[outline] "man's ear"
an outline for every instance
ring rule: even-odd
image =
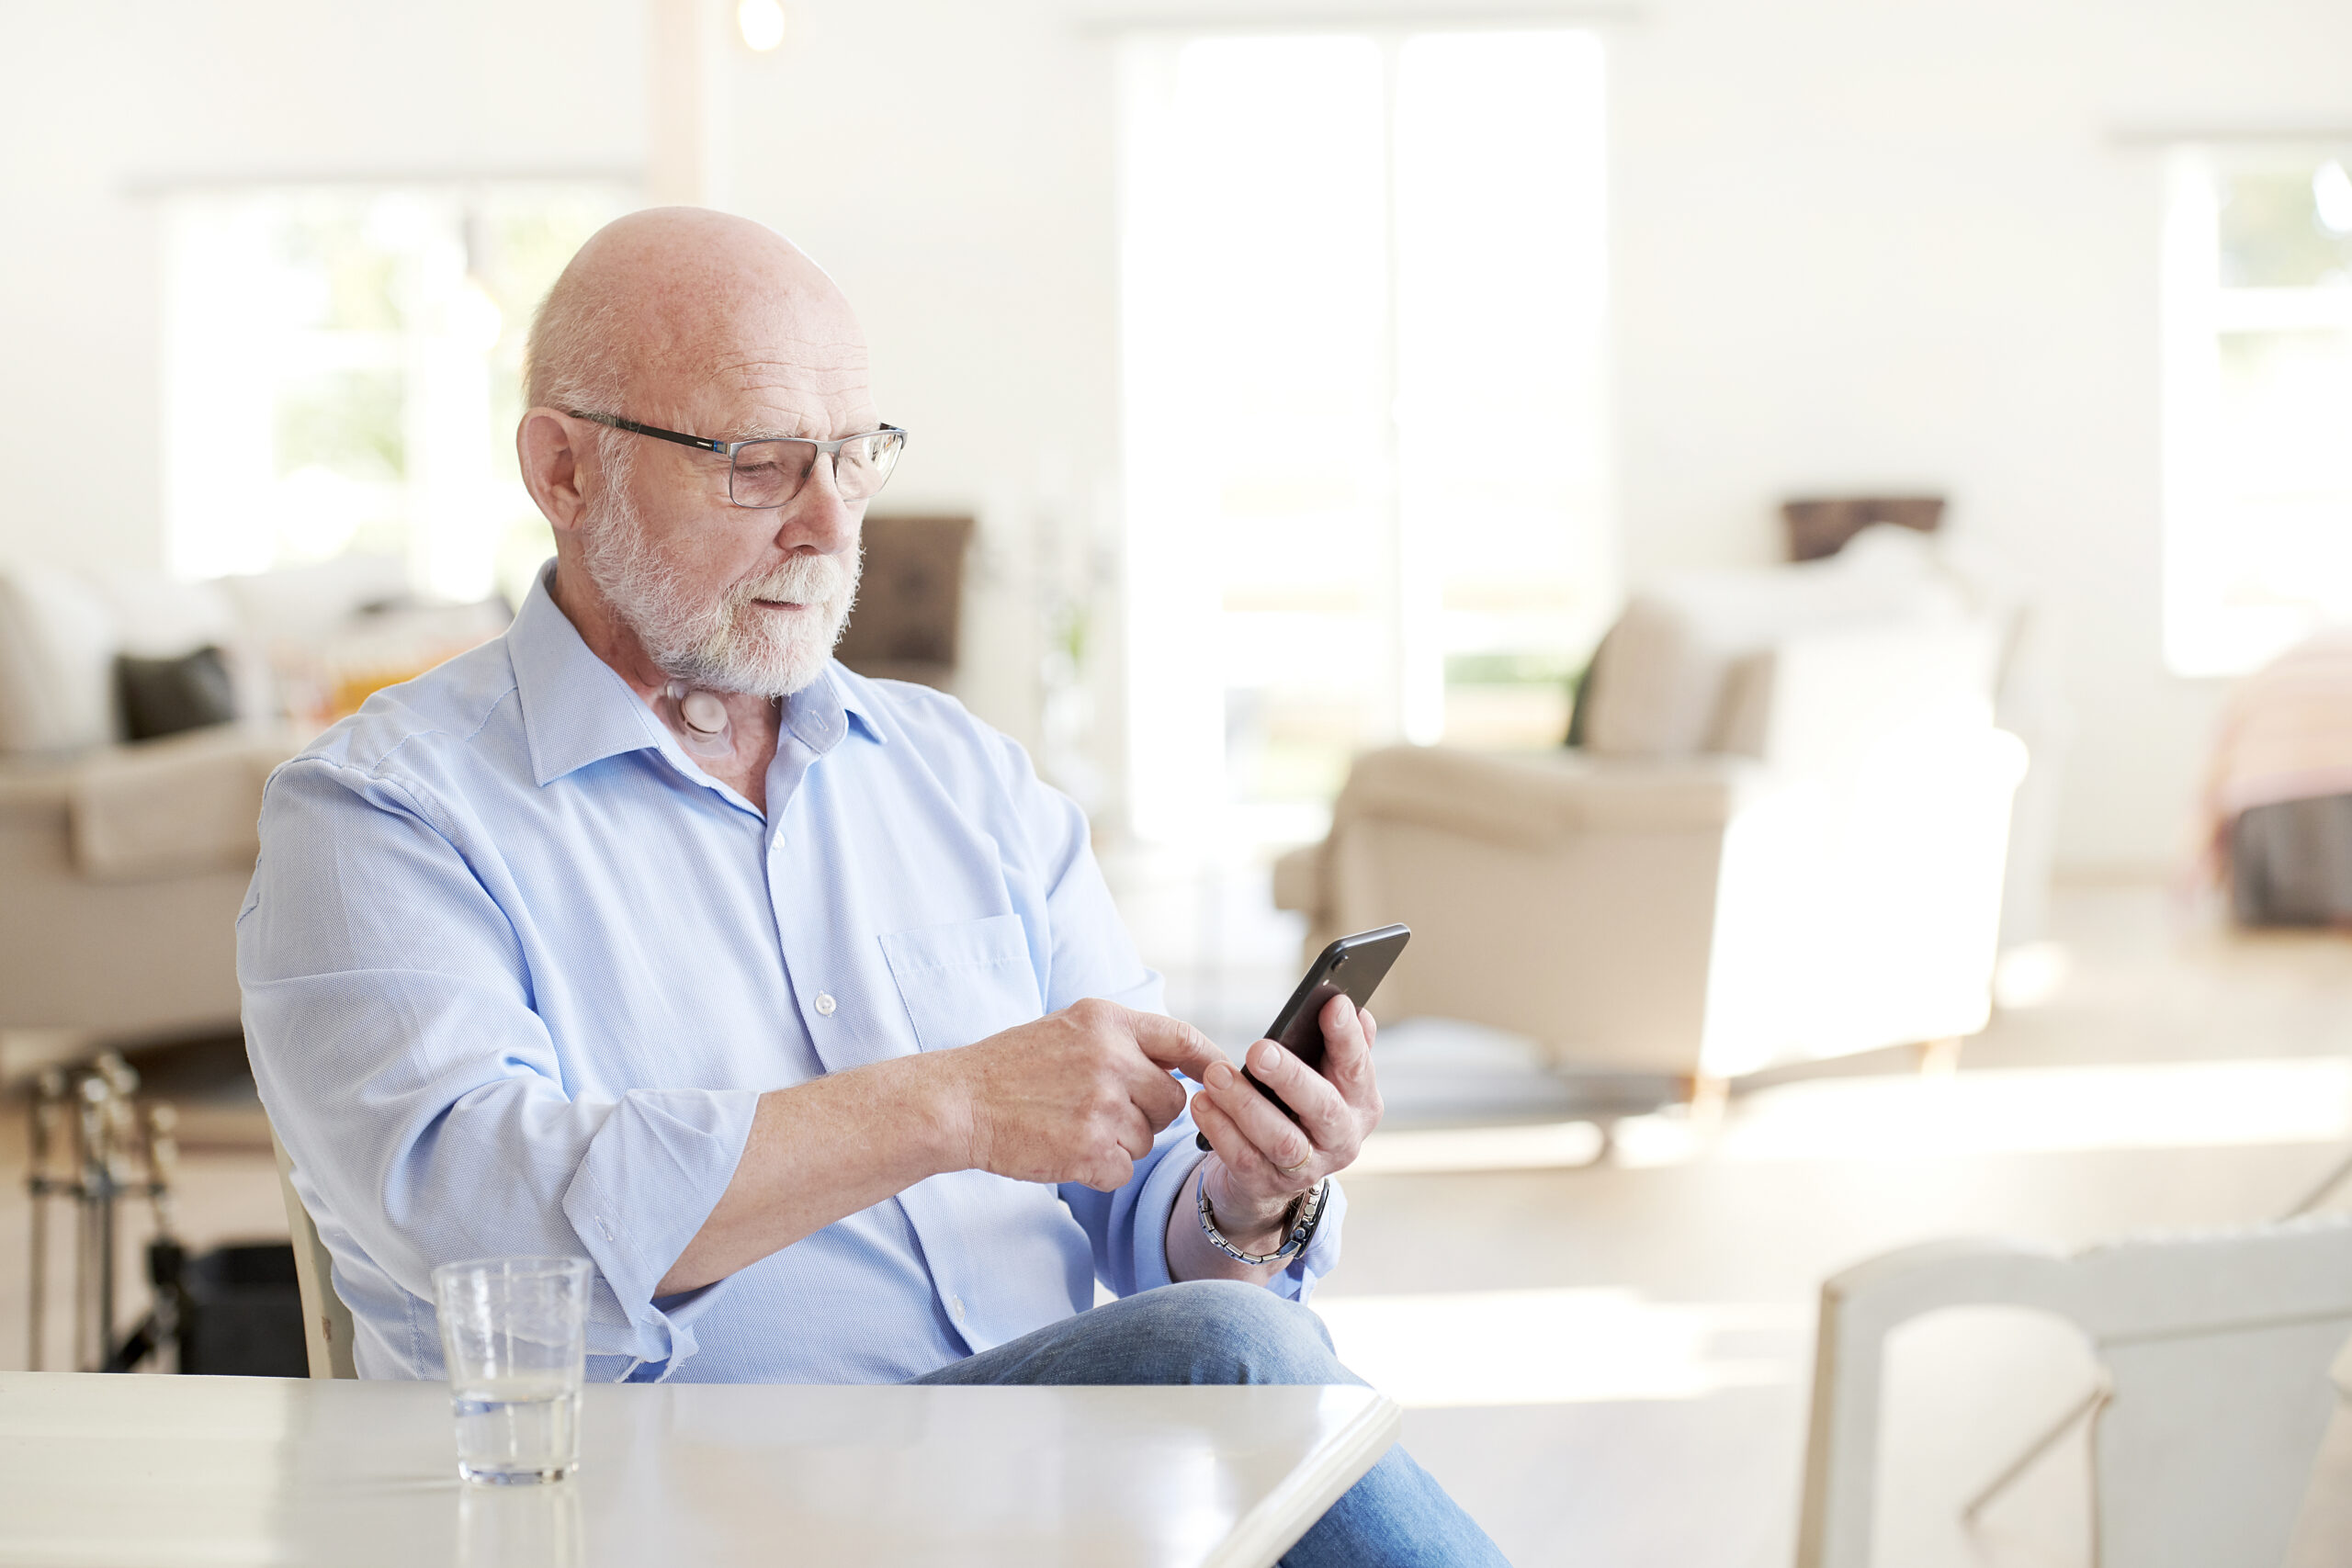
[[[515,436],[521,478],[533,501],[560,536],[577,532],[587,507],[582,485],[582,451],[575,434],[575,423],[555,409],[538,406],[525,412]]]

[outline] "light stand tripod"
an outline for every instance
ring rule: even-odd
[[[119,1055],[109,1051],[84,1068],[49,1070],[38,1079],[31,1107],[31,1146],[27,1185],[31,1202],[28,1368],[40,1370],[47,1353],[51,1200],[71,1201],[75,1220],[73,1303],[73,1364],[84,1371],[126,1371],[169,1343],[175,1347],[184,1292],[180,1280],[184,1252],[173,1235],[171,1189],[176,1166],[175,1111],[168,1102],[135,1100],[139,1075]],[[151,1206],[157,1235],[147,1250],[157,1305],[123,1340],[116,1340],[118,1205],[126,1197],[144,1197]]]

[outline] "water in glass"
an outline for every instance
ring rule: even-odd
[[[579,1457],[581,1394],[584,1367],[584,1309],[591,1267],[582,1258],[514,1258],[447,1264],[433,1271],[437,1311],[455,1415],[460,1475],[472,1482],[504,1486],[561,1480],[575,1470]]]
[[[452,1383],[460,1474],[467,1479],[494,1484],[530,1483],[561,1479],[576,1468],[581,1390],[579,1384],[555,1373],[483,1379],[472,1383]]]

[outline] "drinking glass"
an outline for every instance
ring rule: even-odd
[[[584,1365],[584,1312],[592,1268],[584,1258],[522,1257],[451,1263],[432,1271],[438,1321],[452,1395],[460,1475],[469,1482],[495,1485],[532,1484],[563,1479],[578,1467],[580,1407]]]

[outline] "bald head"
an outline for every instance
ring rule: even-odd
[[[628,413],[646,421],[684,417],[687,404],[767,402],[778,392],[791,404],[832,403],[865,396],[866,356],[863,335],[845,299],[823,271],[779,234],[749,220],[702,209],[663,208],[629,214],[599,230],[577,253],[539,307],[529,338],[526,391],[529,405]],[[790,410],[802,423],[819,416],[817,407]],[[763,434],[832,434],[831,430],[771,430]],[[733,437],[754,432],[699,431],[695,433]]]
[[[860,526],[870,489],[844,495],[837,464],[799,446],[800,477],[779,504],[740,500],[730,457],[604,422],[615,417],[707,442],[836,441],[882,429],[868,385],[865,340],[844,298],[820,268],[768,228],[703,209],[661,209],[632,214],[600,230],[574,256],[542,304],[530,334],[526,411],[516,434],[523,482],[554,529],[558,562],[552,592],[585,642],[650,699],[673,680],[769,698],[797,690],[823,668],[855,592]],[[792,460],[782,447],[752,447],[769,473]]]

